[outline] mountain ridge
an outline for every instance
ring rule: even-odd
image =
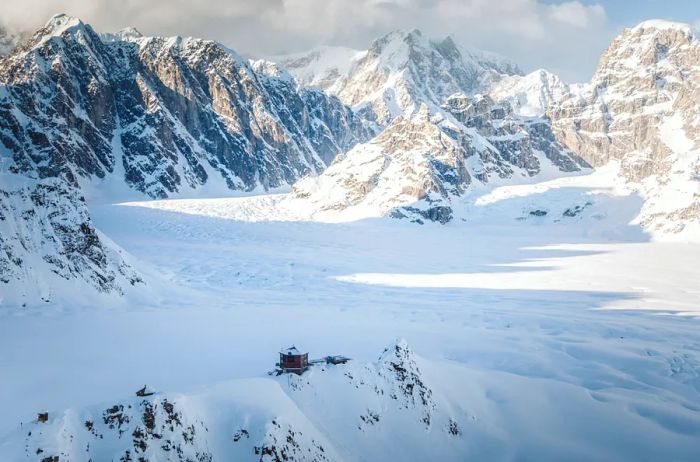
[[[99,194],[104,185],[121,183],[147,197],[162,198],[202,188],[206,183],[220,183],[220,189],[249,191],[258,188],[265,190],[291,184],[306,173],[320,171],[335,155],[373,134],[376,129],[338,101],[316,90],[299,89],[288,79],[255,71],[245,59],[215,42],[197,39],[144,37],[134,33],[103,39],[88,24],[67,15],[55,15],[27,41],[0,61],[0,142],[2,146],[2,174],[41,183],[49,180],[64,193],[55,197],[56,201],[43,204],[43,214],[70,208],[78,210],[77,216],[89,216],[83,195]],[[62,274],[71,279],[83,280],[101,289],[108,287],[93,282],[110,278],[118,266],[88,265],[83,273],[61,269],[81,260],[81,247],[63,245],[51,250],[45,236],[52,236],[58,228],[45,221],[39,224],[46,229],[43,237],[27,233],[30,217],[15,201],[3,205],[12,222],[0,238],[2,271],[27,297],[47,297],[19,287],[27,279],[52,279],[51,274]],[[69,224],[78,229],[84,224],[90,236],[98,236],[87,219]],[[108,246],[95,247],[97,260],[107,261]],[[5,197],[16,197],[7,181],[0,188]],[[39,254],[39,259],[19,258],[26,251]]]
[[[215,41],[178,37],[146,37],[134,29],[101,35],[77,18],[59,14],[0,62],[0,113],[1,173],[7,178],[26,179],[33,185],[24,191],[3,186],[5,226],[0,257],[4,284],[47,273],[85,280],[91,286],[121,293],[130,283],[115,285],[98,281],[144,281],[117,257],[121,252],[108,243],[94,247],[93,262],[111,262],[80,267],[86,247],[64,240],[66,222],[33,219],[41,207],[76,211],[67,229],[83,229],[88,243],[99,242],[99,233],[90,225],[88,203],[102,194],[105,200],[141,197],[159,198],[196,196],[203,191],[264,191],[292,188],[287,201],[311,210],[312,218],[388,216],[419,222],[450,222],[474,190],[508,182],[533,182],[551,175],[575,174],[616,161],[626,188],[646,198],[638,220],[646,228],[675,233],[700,219],[698,143],[700,123],[693,118],[700,104],[699,75],[691,66],[700,60],[700,46],[689,26],[650,20],[623,32],[604,54],[591,83],[570,86],[544,69],[525,75],[515,65],[499,58],[466,50],[449,37],[433,41],[417,30],[392,32],[372,42],[366,51],[345,50],[328,62],[329,47],[285,60],[289,68],[268,60],[248,60]],[[20,206],[49,184],[60,191],[49,204]],[[45,231],[28,239],[26,230],[37,226]]]

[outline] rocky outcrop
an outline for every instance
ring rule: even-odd
[[[639,221],[646,227],[674,230],[682,229],[684,220],[699,220],[700,216],[691,212],[699,206],[700,188],[697,179],[700,163],[697,144],[700,140],[700,123],[696,117],[700,104],[698,63],[700,59],[700,43],[689,25],[661,21],[648,21],[625,31],[614,40],[602,56],[594,77],[581,92],[552,105],[549,110],[555,136],[593,166],[600,166],[612,161],[619,162],[621,175],[638,188],[647,199]]]
[[[29,179],[1,173],[2,183],[0,190],[0,284],[13,289],[3,295],[3,302],[20,304],[38,300],[46,302],[53,300],[55,289],[63,285],[70,286],[71,280],[85,283],[99,292],[123,294],[126,288],[144,283],[140,275],[124,260],[119,250],[100,235],[91,222],[85,200],[78,188],[62,178]]]
[[[672,149],[663,142],[660,124],[665,118],[674,114],[693,110],[696,104],[691,96],[698,77],[694,73],[692,65],[700,60],[700,49],[690,29],[678,25],[649,22],[627,30],[614,40],[602,56],[594,77],[583,92],[552,106],[550,113],[556,133],[560,139],[595,166],[603,165],[612,160],[627,160],[635,153],[640,161],[636,167],[625,170],[631,181],[668,170],[664,161]]]
[[[378,366],[378,375],[387,381],[385,391],[391,399],[398,401],[400,407],[407,409],[418,409],[422,421],[428,428],[431,424],[432,418],[436,406],[432,398],[433,392],[425,383],[414,353],[409,347],[406,341],[402,339],[393,345],[385,349],[379,359]]]
[[[182,412],[178,404],[165,396],[152,399],[130,400],[118,403],[103,409],[87,409],[79,413],[69,411],[57,418],[51,418],[48,422],[29,425],[24,435],[24,456],[36,460],[100,460],[131,461],[164,460],[184,462],[212,462],[214,458],[208,446],[208,429],[205,423]]]
[[[153,397],[121,400],[110,406],[85,408],[79,411],[69,410],[62,414],[49,413],[48,422],[24,425],[21,433],[15,433],[12,443],[4,446],[12,455],[35,460],[68,460],[72,461],[109,460],[127,462],[164,460],[182,462],[211,462],[219,460],[252,460],[268,462],[291,461],[313,461],[324,462],[338,460],[333,450],[318,432],[309,430],[302,416],[296,415],[291,420],[287,417],[269,417],[263,413],[237,411],[235,401],[231,402],[233,406],[212,417],[205,411],[217,397],[213,396],[191,398],[158,394]],[[251,400],[265,399],[252,395]]]

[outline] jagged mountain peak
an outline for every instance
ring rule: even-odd
[[[380,366],[384,366],[388,363],[394,363],[415,362],[415,354],[410,347],[406,339],[402,338],[398,338],[390,345],[385,348],[379,358],[378,362]]]
[[[373,55],[379,55],[387,53],[391,54],[397,51],[405,51],[411,49],[427,49],[430,44],[429,40],[425,37],[421,31],[417,29],[411,30],[395,30],[388,33],[383,36],[372,41],[368,49],[369,53]]]
[[[59,50],[63,49],[66,45],[73,46],[87,47],[93,49],[101,48],[102,43],[100,37],[89,24],[76,17],[61,13],[53,16],[39,29],[32,34],[26,34],[27,40],[17,40],[17,46],[12,49],[8,56],[19,55],[21,59],[27,53],[49,46],[53,47],[52,51],[44,53],[45,56],[49,53],[62,54]]]
[[[691,65],[695,63],[700,55],[698,51],[698,41],[691,26],[687,24],[660,20],[650,20],[641,23],[635,27],[626,29],[612,41],[609,47],[601,57],[593,80],[605,79],[607,73],[614,72],[647,71],[650,67],[661,66],[660,71]]]
[[[46,41],[52,37],[60,37],[67,33],[73,34],[82,33],[94,33],[91,27],[80,19],[63,13],[60,13],[53,16],[46,22],[44,26],[35,33],[33,39],[40,42]]]
[[[536,117],[543,116],[554,102],[560,101],[571,93],[571,87],[561,80],[559,76],[544,69],[539,69],[525,75],[515,75],[505,76],[494,84],[489,90],[490,96],[496,101],[509,104],[517,114],[529,117]]]
[[[338,96],[352,106],[370,102],[379,120],[386,122],[406,111],[412,112],[423,102],[439,108],[450,95],[461,92],[469,94],[479,92],[488,87],[491,81],[499,79],[513,69],[507,66],[502,69],[499,62],[492,61],[484,55],[472,54],[456,45],[453,39],[449,38],[438,41],[431,41],[418,31],[405,32],[393,32],[375,42],[366,55],[353,66],[349,74],[340,86]]]
[[[69,15],[65,13],[59,13],[52,16],[45,24],[43,29],[47,31],[54,31],[60,35],[60,31],[73,27],[84,27],[85,23],[80,19],[76,17]]]
[[[448,62],[482,67],[486,69],[492,69],[505,74],[523,74],[517,65],[508,59],[494,53],[478,50],[472,50],[460,45],[452,35],[441,37],[430,37],[417,28],[412,30],[395,30],[373,41],[368,49],[368,57],[379,57],[383,58],[382,64],[395,71],[426,58],[434,58],[436,53],[438,60],[447,60]]]
[[[700,193],[697,180],[700,123],[696,116],[700,102],[699,83],[700,44],[690,25],[659,20],[650,20],[625,30],[613,40],[601,59],[591,82],[577,94],[558,102],[549,112],[557,138],[597,168],[613,161],[619,162],[621,175],[647,199],[638,219],[645,227],[677,232],[683,230],[686,222],[698,219]]]
[[[298,82],[319,87],[337,96],[345,103],[363,111],[368,109],[381,125],[386,125],[394,118],[405,112],[414,112],[423,102],[439,108],[449,96],[458,92],[473,93],[485,90],[495,81],[506,75],[513,75],[522,73],[516,65],[499,56],[484,52],[470,51],[458,45],[453,37],[444,37],[436,40],[417,29],[392,31],[373,41],[365,52],[346,49],[334,56],[336,49],[318,49],[306,54],[275,58],[289,69]]]
[[[645,33],[652,33],[655,31],[669,31],[669,30],[682,32],[686,34],[693,34],[693,28],[689,23],[678,22],[660,19],[653,19],[649,20],[646,20],[627,30],[638,32],[636,31],[642,31]]]

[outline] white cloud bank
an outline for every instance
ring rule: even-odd
[[[584,80],[590,76],[601,53],[614,33],[602,6],[570,1],[557,4],[545,4],[538,0],[120,0],[5,0],[0,21],[11,29],[35,29],[55,13],[62,12],[82,18],[100,31],[113,31],[132,25],[148,35],[190,35],[215,39],[245,54],[262,55],[305,50],[319,44],[340,44],[364,49],[371,40],[391,30],[419,28],[431,36],[441,37],[450,34],[469,47],[494,51],[512,58],[527,70],[544,67],[559,73],[568,80]]]

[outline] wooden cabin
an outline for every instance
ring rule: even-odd
[[[293,346],[280,352],[279,368],[284,372],[290,372],[300,374],[307,370],[309,366],[308,353],[302,353],[295,347]]]
[[[38,413],[37,420],[38,423],[44,423],[48,421],[48,412],[44,412],[42,413]]]

